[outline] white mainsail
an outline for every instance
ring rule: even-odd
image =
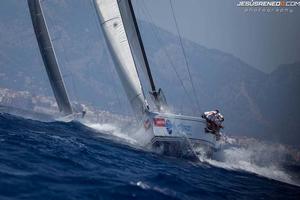
[[[73,113],[71,105],[65,86],[60,70],[59,66],[49,33],[48,29],[41,4],[40,0],[28,0],[28,4],[31,17],[36,37],[39,47],[40,51],[47,73],[54,95],[60,111],[64,113],[65,115],[69,115]]]
[[[127,11],[126,4],[127,1],[113,0],[94,0],[95,5],[99,18],[101,25],[109,50],[114,62],[116,70],[121,80],[123,86],[133,109],[137,115],[141,115],[145,110],[147,106],[138,74],[136,67],[136,63],[137,59],[134,59],[133,52],[136,52],[137,47],[133,45],[137,42],[137,37],[134,33],[131,28],[130,20],[126,20],[124,16]],[[143,61],[143,59],[139,57],[138,60]],[[121,16],[121,9],[123,14]]]
[[[157,91],[151,71],[146,53],[136,18],[131,0],[119,0],[118,3],[119,8],[124,25],[127,35],[128,39],[135,62],[138,67],[142,69],[151,88],[151,92],[150,93],[153,100],[156,106],[159,111],[163,111],[167,107],[167,103],[164,95],[161,89]]]
[[[134,57],[136,63],[143,71],[149,84],[151,87],[152,92],[156,90],[155,85],[153,80],[145,51],[143,45],[141,35],[140,35],[137,23],[132,6],[131,1],[127,0],[121,0],[119,1],[118,2],[120,11],[124,25],[127,35],[129,43],[131,47],[132,53]]]

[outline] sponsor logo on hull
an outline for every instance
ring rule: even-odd
[[[154,118],[154,125],[158,127],[165,127],[166,123],[166,120],[163,118]]]

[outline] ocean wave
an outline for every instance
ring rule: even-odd
[[[148,151],[142,148],[139,140],[131,136],[130,129],[118,124],[83,124],[76,122],[54,122],[48,123],[25,119],[0,113],[0,137],[1,141],[0,154],[0,199],[143,199],[147,200],[156,199],[252,199],[298,199],[300,194],[299,187],[284,183],[293,180],[293,176],[274,164],[267,165],[268,161],[264,162],[266,156],[258,157],[253,159],[255,147],[251,150],[250,145],[246,146],[235,144],[220,151],[220,158],[206,159],[202,162],[196,162],[168,157]],[[267,174],[265,170],[274,171],[275,174]],[[283,182],[274,181],[275,177]],[[136,135],[139,130],[131,135]],[[260,151],[266,151],[263,147]],[[254,174],[263,174],[258,176]]]

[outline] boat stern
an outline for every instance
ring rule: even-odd
[[[153,148],[157,150],[162,151],[166,154],[172,154],[170,153],[178,154],[178,150],[179,151],[184,154],[195,154],[194,149],[201,149],[205,152],[211,152],[216,150],[219,148],[219,144],[214,134],[208,133],[205,132],[206,122],[201,118],[189,116],[172,114],[168,113],[150,113],[148,118],[145,120],[144,125],[145,129],[150,129],[153,135],[152,139],[149,145]]]

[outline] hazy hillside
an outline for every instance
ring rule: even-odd
[[[261,88],[258,93],[257,98],[257,103],[260,108],[265,114],[265,116],[268,121],[270,127],[272,127],[272,130],[265,134],[270,134],[275,136],[277,140],[282,141],[282,140],[287,142],[296,143],[299,138],[300,120],[300,115],[299,117],[300,109],[299,105],[300,99],[300,63],[282,65],[278,67],[278,69],[272,72],[263,82]]]
[[[206,48],[190,41],[184,40],[185,47],[200,106],[196,105],[187,71],[177,36],[165,31],[145,22],[141,22],[140,26],[149,59],[157,85],[163,89],[170,104],[177,112],[199,115],[203,111],[218,108],[225,114],[225,130],[228,134],[247,135],[264,138],[270,138],[294,144],[300,139],[298,132],[300,119],[298,102],[300,102],[300,63],[279,66],[272,74],[266,74],[248,65],[239,59],[229,54],[216,50]],[[66,10],[66,18],[59,18],[54,15],[55,9],[48,7],[47,17],[56,52],[59,60],[69,93],[72,99],[113,111],[130,112],[124,92],[116,74],[100,29],[95,27],[97,21],[90,21],[79,26],[72,26],[67,19],[73,14]],[[0,21],[0,43],[5,46],[5,51],[0,52],[0,86],[20,90],[27,90],[36,94],[48,95],[52,94],[38,50],[37,44],[34,37],[28,11],[24,9],[21,14],[22,19],[16,17],[7,19],[10,23]],[[94,20],[92,13],[78,13],[78,19],[89,17]],[[189,95],[187,95],[182,87],[182,81]]]

